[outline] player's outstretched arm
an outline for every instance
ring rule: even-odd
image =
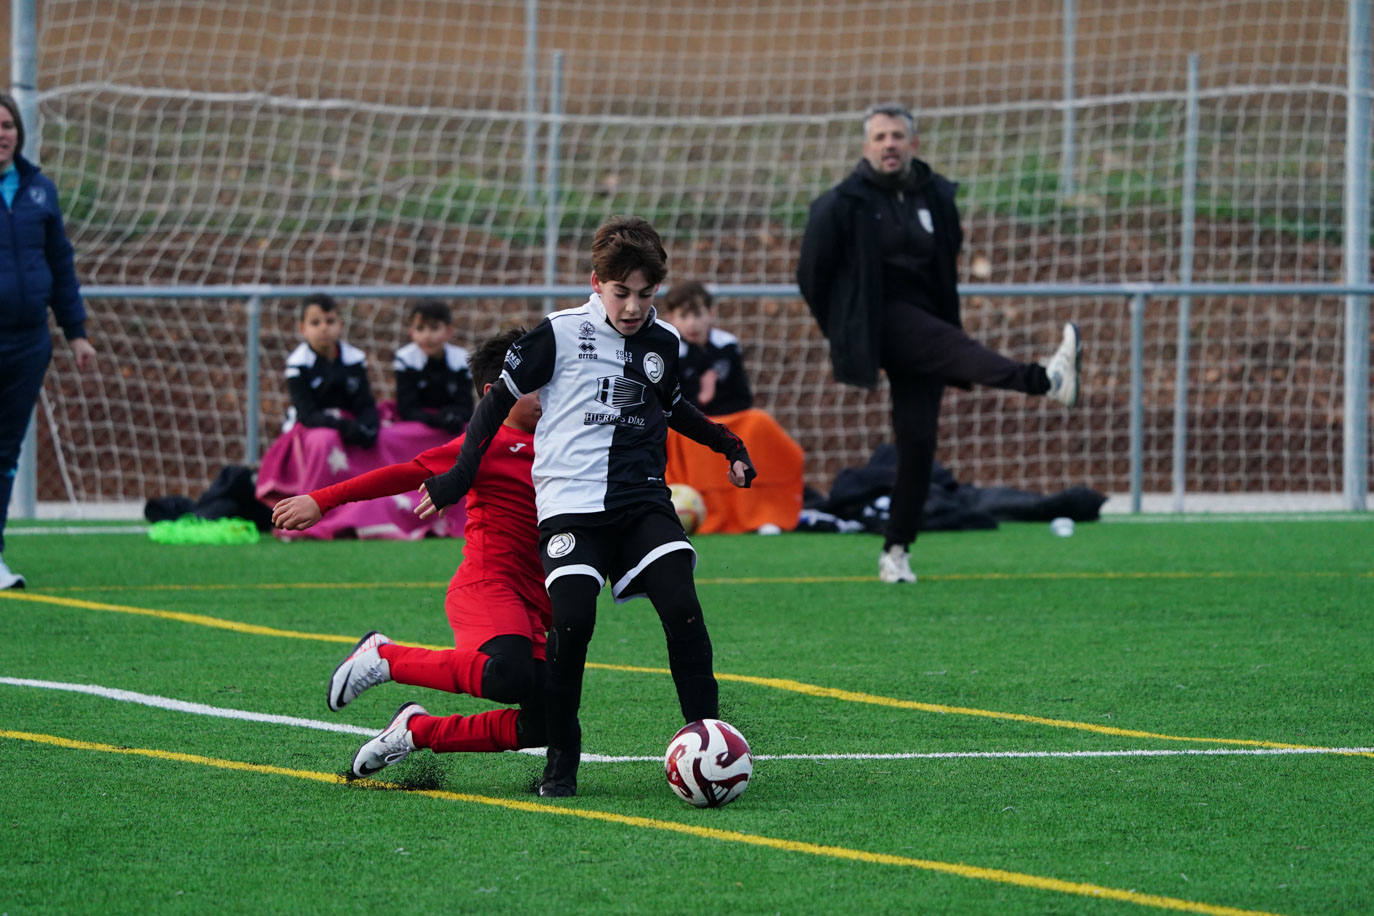
[[[462,446],[453,466],[447,472],[427,478],[420,488],[422,498],[414,512],[421,518],[428,518],[461,500],[471,487],[481,459],[518,398],[507,387],[503,380],[498,379],[479,402],[468,426]]]
[[[273,508],[272,521],[275,527],[285,530],[303,530],[316,524],[322,517],[323,513],[314,499],[308,494],[301,494],[278,501]]]
[[[748,488],[757,474],[742,440],[727,427],[709,419],[700,410],[684,399],[679,399],[674,405],[668,420],[669,426],[676,431],[726,457],[731,464],[726,474],[731,483],[737,487]]]
[[[273,507],[273,522],[276,527],[285,530],[302,530],[312,526],[331,510],[343,504],[405,493],[413,489],[430,473],[418,458],[369,471],[353,478],[303,494],[281,500]]]

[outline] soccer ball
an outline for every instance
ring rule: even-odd
[[[707,513],[704,499],[696,489],[687,484],[675,483],[670,486],[670,497],[686,534],[693,534],[705,520]]]
[[[668,745],[664,761],[666,775],[670,788],[685,801],[697,807],[721,807],[739,797],[747,787],[753,771],[753,760],[748,743],[740,732],[728,723],[715,719],[704,719],[689,723],[677,732]]]

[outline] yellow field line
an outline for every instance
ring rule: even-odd
[[[0,737],[72,749],[152,758],[229,770],[281,776],[332,784],[352,783],[359,787],[388,789],[446,801],[483,805],[522,812],[578,818],[637,828],[682,834],[702,839],[741,844],[834,859],[895,867],[912,868],[977,880],[1105,900],[1112,900],[1148,907],[1213,916],[1275,916],[1259,911],[1241,909],[1000,869],[878,853],[844,847],[817,844],[649,818],[560,805],[439,790],[401,789],[391,784],[373,780],[349,780],[337,774],[265,765],[148,748],[121,747],[42,734],[0,730]]]
[[[943,714],[970,716],[1082,731],[1111,736],[1171,741],[1284,749],[1332,750],[1321,746],[1247,739],[1183,736],[1023,714],[906,700],[816,685],[789,679],[771,678],[716,672],[717,679],[840,701]],[[87,601],[79,599],[5,590],[0,592],[2,599],[153,617],[247,634],[345,644],[355,643],[358,637],[274,628],[204,615]],[[669,669],[589,662],[587,668],[621,672],[671,675]],[[408,642],[421,648],[446,649],[451,647]],[[1348,756],[1374,757],[1372,752],[1343,752]]]
[[[339,636],[281,629],[222,619],[205,615],[111,604],[54,596],[5,590],[0,592],[0,599],[56,605],[88,610],[104,611],[151,617],[250,634],[331,642],[352,643],[357,642],[357,637]]]
[[[922,574],[922,580],[931,582],[1000,581],[1018,581],[1159,580],[1320,579],[1355,578],[1374,578],[1374,570],[1357,571],[1145,571],[1138,572],[1106,571],[1003,573],[994,572],[939,574]],[[86,586],[52,590],[53,592],[74,593],[86,591],[212,591],[235,590],[354,590],[384,588],[442,589],[448,586],[448,581],[412,581],[408,582],[357,582],[281,583],[165,584]],[[827,584],[876,582],[878,577],[870,575],[829,575],[823,576],[736,577],[700,577],[695,580],[697,585],[728,586],[794,584]]]

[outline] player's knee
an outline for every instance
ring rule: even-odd
[[[501,703],[517,703],[529,695],[533,689],[535,681],[531,659],[497,655],[489,658],[483,670],[482,683],[483,697]]]
[[[596,601],[602,585],[594,578],[586,575],[567,575],[554,580],[549,584],[548,589],[553,608],[553,625],[549,635],[549,655],[556,658],[560,650],[566,651],[580,645],[584,647],[590,640],[595,627]]]
[[[660,591],[650,596],[662,624],[666,636],[670,642],[681,641],[689,642],[706,640],[706,627],[701,605],[694,591],[690,589],[680,589],[673,591]]]
[[[535,690],[535,665],[531,640],[513,635],[495,637],[482,645],[479,650],[490,656],[482,669],[482,697],[503,703],[519,703]]]

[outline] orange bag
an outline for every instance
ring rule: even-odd
[[[730,428],[744,442],[759,473],[748,489],[734,487],[727,478],[727,464],[724,457],[672,430],[668,432],[666,479],[667,484],[686,483],[701,493],[707,508],[706,520],[697,533],[737,533],[752,532],[765,525],[775,525],[784,531],[794,530],[798,521],[803,501],[803,450],[768,413],[755,407],[740,412],[710,417]]]

